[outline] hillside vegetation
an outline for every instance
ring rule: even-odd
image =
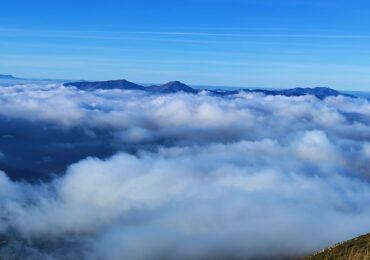
[[[313,260],[332,260],[330,259],[340,260],[344,259],[349,260],[366,260],[370,259],[370,234],[366,234],[358,237],[333,246],[322,250],[311,256],[306,259]]]

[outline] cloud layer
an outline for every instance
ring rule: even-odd
[[[198,95],[179,94],[153,95],[135,91],[105,90],[86,92],[56,84],[42,85],[36,84],[0,88],[1,120],[10,124],[26,124],[30,130],[17,127],[2,128],[1,153],[0,161],[10,164],[17,152],[6,147],[7,142],[30,142],[42,156],[48,155],[40,165],[54,165],[61,154],[77,152],[63,160],[66,167],[48,182],[33,183],[15,181],[11,173],[0,172],[0,234],[9,240],[8,244],[0,249],[0,255],[34,259],[175,259],[274,258],[306,254],[332,243],[369,231],[370,203],[369,167],[370,153],[370,104],[368,100],[343,97],[331,97],[321,101],[311,96],[298,97],[266,96],[251,93],[225,98],[210,96],[205,92]],[[44,138],[37,134],[37,129],[43,129]],[[39,142],[29,141],[37,135]]]

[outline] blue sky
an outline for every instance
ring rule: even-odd
[[[32,77],[99,80],[124,78],[137,82],[163,82],[173,80],[180,80],[190,84],[253,87],[270,87],[323,86],[351,90],[370,90],[370,1],[348,0],[283,0],[200,0],[116,1],[112,0],[98,1],[39,1],[6,0],[1,2],[0,17],[0,74],[13,74],[24,77]]]

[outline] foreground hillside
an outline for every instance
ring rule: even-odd
[[[308,258],[308,259],[312,260],[331,259],[347,259],[355,260],[360,259],[370,259],[370,234],[366,234],[350,240],[338,244],[332,247],[327,248],[319,252]]]

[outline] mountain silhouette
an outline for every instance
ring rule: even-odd
[[[340,95],[354,97],[354,96],[342,93],[336,90],[326,87],[304,88],[296,88],[279,90],[249,89],[225,90],[217,90],[195,89],[179,81],[173,81],[160,85],[155,85],[147,87],[125,80],[111,80],[107,81],[99,81],[91,82],[87,81],[71,82],[63,84],[66,86],[73,86],[83,90],[106,89],[140,90],[155,93],[173,93],[182,92],[196,94],[202,91],[207,91],[210,95],[223,96],[235,95],[235,94],[248,92],[249,93],[262,93],[266,95],[296,96],[313,95],[320,99],[323,99],[330,96],[336,96]]]

